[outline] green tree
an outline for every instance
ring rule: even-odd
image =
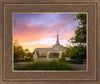
[[[63,55],[66,56],[70,57],[72,61],[74,61],[76,63],[83,63],[83,59],[86,59],[86,45],[83,44],[86,44],[86,23],[87,19],[86,21],[87,17],[86,14],[78,14],[77,16],[76,14],[76,18],[79,22],[79,25],[76,31],[75,32],[75,37],[73,37],[70,39],[72,43],[76,43],[77,45],[78,46],[73,46],[66,48]]]
[[[86,43],[86,24],[87,18],[86,14],[78,14],[77,16],[76,14],[76,19],[79,20],[79,24],[78,28],[75,32],[75,37],[71,38],[73,44],[74,43],[78,43],[83,44],[81,43]]]
[[[67,48],[66,52],[67,50],[66,55],[66,56],[70,57],[72,60],[73,61],[76,63],[83,63],[83,59],[86,59],[86,47],[84,47],[80,45],[81,46],[76,46]]]

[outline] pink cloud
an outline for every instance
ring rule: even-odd
[[[44,37],[48,36],[45,34],[46,30],[45,32],[46,28],[44,27],[42,27],[35,25],[27,23],[17,22],[16,24],[17,30],[15,27],[14,32],[14,41],[16,39],[20,41],[21,42],[25,42],[38,40],[43,37]]]
[[[67,25],[71,25],[73,24],[68,22],[70,21],[64,17],[62,18],[64,19],[60,18],[56,19],[51,22],[45,22],[45,24],[39,25],[34,24],[25,22],[22,22],[16,21],[14,25],[15,25],[14,28],[15,26],[14,31],[14,35],[13,40],[16,40],[17,39],[19,43],[23,43],[21,44],[25,43],[34,42],[32,43],[37,42],[41,39],[45,39],[45,41],[46,43],[46,40],[49,40],[44,38],[54,38],[56,39],[56,35],[58,31],[59,33],[59,38],[61,41],[62,46],[63,44],[66,45],[67,41],[66,43],[66,39],[69,39],[74,36],[74,32],[77,28],[73,26],[69,26]],[[27,48],[32,49],[40,47],[40,48],[45,47],[50,47],[49,43],[51,42],[49,41],[47,41],[48,44],[49,45],[41,43],[41,40],[40,43],[33,44],[27,45],[23,45],[24,48]],[[52,43],[52,44],[56,42],[56,40]],[[71,17],[72,16],[68,17],[71,18]]]
[[[61,36],[62,34],[65,38],[65,35],[67,39],[68,38],[72,37],[76,28],[64,28],[66,25],[67,24],[57,24],[61,21],[59,19],[57,22],[57,19],[54,23],[53,22],[51,26],[48,25],[48,27],[44,26],[40,26],[33,24],[22,22],[16,22],[15,26],[16,24],[16,28],[14,28],[14,41],[16,38],[19,42],[20,40],[20,43],[25,42],[36,41],[42,38],[46,38],[51,36],[55,36],[56,38],[56,32],[58,31]],[[65,34],[66,32],[66,36]],[[62,30],[63,29],[63,32]],[[69,33],[70,32],[72,33]]]

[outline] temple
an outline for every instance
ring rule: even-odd
[[[34,61],[35,59],[44,58],[48,58],[46,59],[53,58],[61,58],[62,57],[62,53],[64,49],[64,48],[61,44],[60,46],[59,40],[59,36],[57,32],[57,37],[56,44],[51,47],[53,48],[36,48],[35,50],[35,54],[34,52],[33,57]]]

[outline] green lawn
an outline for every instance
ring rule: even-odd
[[[37,61],[32,63],[22,64],[15,64],[14,69],[15,70],[78,70],[74,67],[73,67],[67,62],[60,60],[54,60],[50,61]]]

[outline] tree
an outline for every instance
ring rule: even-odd
[[[19,44],[17,40],[15,40],[14,45],[14,62],[18,62],[23,61],[21,62],[28,61],[33,61],[33,53],[30,52],[29,49],[22,49],[24,48],[20,45]]]
[[[66,48],[63,55],[66,56],[70,57],[72,61],[76,62],[77,63],[82,63],[84,58],[85,60],[86,58],[86,45],[83,44],[86,44],[86,14],[78,14],[77,16],[76,14],[76,19],[79,20],[79,25],[76,31],[75,32],[75,37],[73,37],[70,39],[72,43],[77,43],[78,45],[77,46],[73,46]]]
[[[24,59],[25,52],[24,51],[21,45],[18,44],[17,39],[14,44],[14,62],[23,61]]]
[[[76,63],[83,63],[83,59],[86,59],[86,47],[84,47],[80,45],[81,46],[76,46],[72,47],[72,46],[68,48],[67,48],[66,52],[66,56],[71,58],[73,62],[74,61]]]
[[[86,14],[78,14],[77,16],[76,14],[76,19],[79,20],[79,24],[78,28],[75,32],[75,37],[72,37],[71,39],[72,43],[80,43],[81,44],[86,43]]]

